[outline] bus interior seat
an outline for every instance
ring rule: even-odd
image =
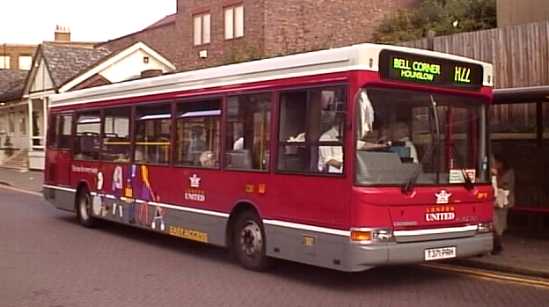
[[[229,162],[228,164],[230,168],[239,169],[251,169],[253,168],[252,163],[251,154],[249,150],[240,150],[236,151],[231,151],[226,153]]]

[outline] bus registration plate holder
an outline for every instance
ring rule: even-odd
[[[452,247],[446,247],[430,249],[427,249],[424,251],[425,261],[428,261],[437,260],[455,258],[457,253],[457,250],[455,246],[450,246]]]

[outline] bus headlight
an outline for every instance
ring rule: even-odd
[[[379,228],[358,228],[356,229],[351,229],[350,236],[351,241],[361,243],[365,243],[388,242],[393,240],[393,233],[391,229]]]
[[[493,231],[493,224],[491,223],[479,223],[477,226],[477,233],[489,233]]]

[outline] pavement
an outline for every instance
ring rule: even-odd
[[[499,255],[488,255],[460,260],[449,261],[445,263],[515,274],[544,278],[549,278],[549,239],[542,239],[533,237],[526,234],[514,234],[510,233],[505,235],[503,239],[504,245],[504,251]],[[43,173],[39,171],[25,171],[10,169],[0,168],[0,185],[7,185],[22,190],[33,192],[42,192]]]
[[[515,234],[511,233],[504,235],[503,240],[504,251],[498,255],[488,255],[480,257],[475,257],[462,260],[450,261],[449,264],[456,264],[483,269],[543,278],[549,278],[549,239],[543,239],[530,237],[526,234]]]
[[[43,176],[43,172],[39,171],[23,170],[7,168],[0,168],[0,185],[5,185],[24,190],[35,192],[42,192]]]

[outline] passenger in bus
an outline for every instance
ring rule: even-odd
[[[370,150],[375,151],[380,150],[384,150],[388,149],[391,145],[390,136],[390,131],[386,128],[382,128],[384,129],[374,130],[365,132],[365,133],[361,139],[357,140],[357,150]]]
[[[318,170],[322,172],[335,173],[343,173],[343,150],[342,146],[338,145],[336,146],[319,146],[318,153]],[[339,131],[340,129],[339,124],[341,121],[336,119],[336,113],[332,111],[324,111],[322,117],[322,122],[330,124],[330,128],[321,135],[319,139],[320,142],[342,142]]]
[[[216,167],[217,161],[215,155],[212,151],[208,150],[203,152],[202,152],[199,159],[200,163],[201,166],[204,167],[208,168],[212,168]]]
[[[411,136],[410,131],[409,125],[405,122],[398,122],[393,126],[392,139],[393,142],[399,142],[403,144],[401,145],[409,150],[409,156],[413,163],[418,163],[418,157],[416,148],[413,142],[411,141],[410,136]]]
[[[200,155],[208,149],[205,140],[203,129],[200,127],[192,127],[191,133],[191,137],[187,146],[185,153],[185,161],[191,162],[194,165],[200,165]]]
[[[233,150],[235,151],[239,151],[244,149],[244,138],[241,136],[234,141],[233,146]]]

